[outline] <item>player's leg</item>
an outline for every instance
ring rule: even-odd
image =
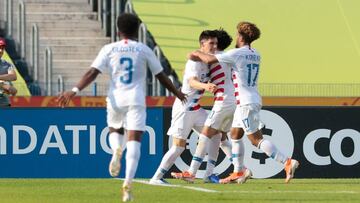
[[[214,173],[214,169],[216,166],[217,158],[218,160],[220,141],[221,143],[221,137],[222,137],[221,133],[217,133],[219,134],[215,135],[211,138],[211,142],[209,144],[207,152],[208,158],[206,167],[206,171],[204,177],[204,182],[209,183],[219,183],[219,179],[217,175],[215,174]]]
[[[171,125],[167,133],[173,141],[172,146],[169,150],[164,156],[156,172],[153,177],[150,181],[150,183],[157,184],[162,184],[166,183],[163,177],[175,162],[176,160],[181,154],[185,149],[186,142],[187,138],[196,122],[196,119],[200,117],[201,120],[201,115],[200,111],[189,111],[179,110],[175,107],[173,107],[172,114],[172,118]]]
[[[135,176],[139,161],[141,152],[141,141],[142,135],[145,130],[146,112],[145,107],[141,106],[129,106],[126,116],[126,132],[128,139],[126,146],[127,150],[126,155],[126,160],[125,179],[123,185],[123,201],[131,201],[133,198],[131,191],[132,187],[132,182]]]
[[[112,150],[112,157],[109,166],[109,172],[112,177],[117,177],[119,174],[121,166],[121,159],[122,155],[126,142],[125,136],[124,133],[124,128],[120,128],[116,129],[112,127],[109,127],[109,134],[108,138],[110,146]]]
[[[195,175],[200,166],[207,151],[207,148],[209,144],[210,140],[212,136],[217,134],[217,132],[218,131],[209,129],[209,137],[203,134],[205,126],[203,129],[202,127],[202,133],[199,134],[199,138],[197,147],[195,153],[191,162],[189,170],[184,172],[176,173],[175,172],[171,173],[171,176],[175,178],[182,179],[189,182],[193,182],[195,178]],[[196,120],[194,123],[194,127],[195,131],[199,131],[203,125],[205,121],[207,116],[207,112],[203,109],[198,109],[197,114]]]
[[[186,139],[178,138],[180,136],[172,136],[173,138],[173,142],[172,146],[164,156],[157,170],[154,175],[150,181],[151,184],[168,184],[163,178],[164,174],[165,175],[175,162],[176,160],[181,154],[185,149],[186,141]]]
[[[228,159],[232,162],[232,147],[231,142],[229,139],[228,140],[227,133],[223,132],[222,135],[221,140],[220,147],[225,154]]]
[[[247,179],[249,179],[252,175],[251,171],[244,166],[244,150],[245,152],[244,144],[242,139],[244,134],[244,131],[242,127],[242,115],[241,117],[242,112],[239,106],[237,106],[234,114],[234,118],[232,123],[232,127],[230,133],[231,137],[232,153],[232,163],[234,167],[234,171],[229,176],[225,178],[220,180],[220,183],[226,184],[227,183],[236,182],[241,183],[245,183]]]
[[[108,101],[107,106],[107,123],[109,127],[109,134],[108,138],[110,146],[112,150],[112,157],[109,166],[109,172],[112,177],[117,177],[119,174],[121,166],[120,166],[122,154],[123,151],[126,143],[126,138],[124,135],[124,127],[123,129],[125,114],[125,110],[119,110],[119,112],[115,112],[110,103]]]
[[[209,147],[212,141],[211,142],[212,137],[218,134],[218,131],[208,126],[204,126],[199,137],[199,141],[194,155],[190,166],[189,171],[191,174],[195,175],[201,164],[203,160],[203,159],[208,151],[208,150],[212,150],[214,149],[209,149]],[[217,156],[216,159],[211,161],[215,161],[216,163]],[[219,146],[218,144],[217,151],[218,151]]]
[[[214,136],[211,140],[212,141],[209,146],[208,153],[208,159],[206,171],[204,178],[205,183],[206,182],[219,183],[219,179],[216,174],[213,173],[214,167],[215,169],[217,158],[218,160],[219,148],[222,137],[227,137],[225,132],[229,132],[232,123],[234,111],[235,111],[235,106],[231,105],[226,106],[222,105],[214,105],[211,118],[209,115],[205,123],[205,125],[217,130],[218,134]],[[231,149],[225,149],[228,150],[231,158]]]
[[[279,151],[277,147],[273,143],[266,139],[264,139],[261,130],[257,129],[259,128],[260,117],[259,114],[261,107],[258,105],[250,105],[243,108],[248,108],[249,113],[246,119],[246,120],[249,125],[244,125],[246,133],[251,143],[255,146],[261,150],[267,155],[278,162],[284,164],[286,173],[286,178],[285,183],[289,182],[293,177],[296,169],[299,165],[298,161],[295,160],[288,157]]]

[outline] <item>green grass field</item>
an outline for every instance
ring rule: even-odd
[[[360,25],[358,21],[360,14],[357,10],[360,6],[360,1],[354,0],[258,0],[250,1],[240,0],[133,0],[134,8],[154,36],[180,78],[182,78],[187,53],[199,47],[197,39],[201,31],[207,29],[215,29],[222,27],[235,37],[236,26],[239,21],[249,21],[254,22],[258,25],[262,32],[261,38],[254,43],[254,47],[259,50],[262,55],[262,66],[259,84],[284,84],[287,89],[283,90],[284,86],[280,92],[274,90],[279,87],[270,86],[269,90],[265,88],[260,89],[262,94],[268,96],[317,96],[357,96],[360,91],[359,69],[360,63]],[[357,86],[345,87],[331,86],[329,92],[327,84],[357,84]],[[348,88],[357,90],[351,93],[345,93]],[[293,87],[285,84],[300,84]],[[319,84],[325,84],[325,86],[316,86]]]
[[[247,203],[254,202],[258,203],[267,202],[360,202],[360,179],[295,179],[289,184],[284,184],[282,179],[249,180],[246,184],[241,185],[237,184],[224,185],[212,184],[204,184],[199,180],[194,184],[189,184],[176,180],[170,179],[170,182],[177,187],[154,186],[137,182],[133,184],[134,192],[135,202],[162,202],[166,203],[173,202],[242,202]],[[34,203],[96,202],[120,202],[120,188],[123,181],[116,179],[0,179],[0,202],[5,203]],[[136,180],[141,182],[146,180]]]

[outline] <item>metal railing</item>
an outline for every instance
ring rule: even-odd
[[[8,36],[12,36],[13,34],[13,10],[12,6],[13,2],[12,0],[5,0],[5,5],[4,7],[5,15],[6,27],[7,34]]]
[[[18,28],[17,33],[18,31],[18,36],[20,51],[20,55],[22,59],[25,59],[26,55],[26,34],[25,36],[26,30],[26,19],[25,14],[26,10],[25,5],[23,1],[20,1],[18,7]]]
[[[33,70],[32,75],[33,79],[36,81],[38,81],[39,77],[39,31],[38,27],[36,23],[34,23],[32,27],[31,46],[31,65]]]
[[[152,96],[161,96],[161,85],[159,81],[159,80],[156,79],[155,75],[153,75],[152,78]],[[159,61],[160,61],[161,57],[161,53],[160,48],[159,46],[155,46],[155,48],[153,50],[155,54]],[[168,90],[166,90],[166,94],[168,94]]]
[[[125,4],[124,12],[127,13],[134,13],[133,6],[131,0],[127,0],[127,2]]]
[[[103,30],[106,34],[108,30],[108,16],[110,12],[108,9],[108,1],[106,0],[102,0],[102,7],[101,11],[102,15],[102,20]]]
[[[258,87],[259,91],[262,96],[276,96],[305,97],[360,97],[360,84],[312,84],[300,83],[296,84],[292,83],[293,84],[285,83],[260,83]]]
[[[138,41],[146,45],[147,43],[147,29],[145,24],[143,23],[141,23],[139,27],[138,36]]]
[[[58,94],[59,92],[63,92],[64,90],[64,81],[62,75],[58,75],[57,82],[57,90]]]
[[[45,86],[46,91],[46,95],[52,95],[52,73],[53,69],[52,56],[52,51],[50,47],[47,47],[45,50],[44,70],[44,79],[46,87]]]

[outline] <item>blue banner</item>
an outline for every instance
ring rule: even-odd
[[[99,178],[110,177],[108,170],[108,165],[111,158],[111,151],[107,140],[108,132],[106,121],[106,112],[105,108],[14,108],[10,109],[1,109],[0,114],[0,178]],[[143,178],[147,178],[152,176],[162,158],[163,152],[163,108],[147,108],[147,127],[142,140],[141,153],[141,157],[136,177]],[[125,168],[125,158],[126,154],[123,154],[122,167],[120,177],[124,177]]]

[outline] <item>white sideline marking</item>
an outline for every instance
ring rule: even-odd
[[[167,187],[182,188],[192,190],[209,193],[229,193],[258,194],[265,194],[286,193],[295,193],[316,194],[359,194],[359,192],[357,191],[348,191],[344,190],[340,191],[323,191],[303,190],[274,190],[264,191],[260,191],[240,190],[242,189],[236,190],[220,191],[211,189],[201,188],[202,187],[187,186],[171,184],[165,185],[154,185],[149,183],[149,181],[145,180],[135,180],[134,178],[133,182],[135,182],[149,185]],[[123,180],[125,179],[122,179],[118,178],[118,179]]]
[[[149,181],[145,180],[135,180],[134,178],[133,182],[135,182],[149,185],[158,186],[167,187],[171,187],[184,188],[186,189],[198,191],[210,193],[219,193],[220,191],[208,189],[199,187],[187,186],[177,185],[173,184],[163,185],[154,185],[149,183]],[[120,179],[123,180],[125,179]]]

